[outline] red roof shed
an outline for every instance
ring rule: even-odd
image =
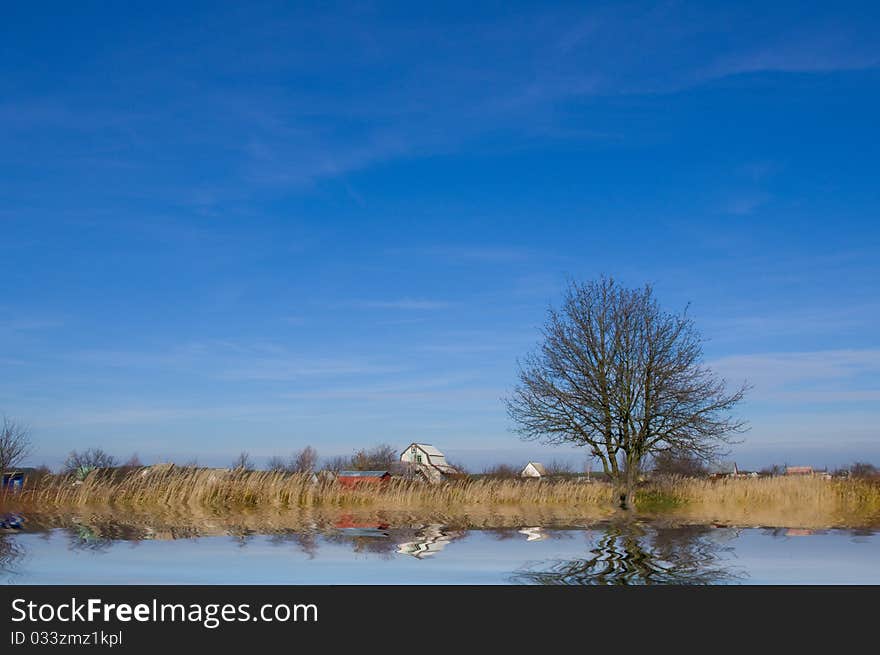
[[[339,471],[337,475],[337,480],[341,485],[352,488],[358,486],[384,484],[391,478],[391,474],[387,471]]]

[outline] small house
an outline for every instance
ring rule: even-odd
[[[812,466],[786,466],[785,471],[785,476],[811,476],[815,473]]]
[[[519,477],[538,479],[547,476],[547,472],[545,468],[541,463],[535,462],[528,462],[522,471]]]
[[[391,474],[387,471],[363,471],[347,470],[337,472],[336,479],[340,485],[351,488],[362,486],[384,485],[391,478]]]
[[[0,490],[4,491],[15,492],[20,491],[23,486],[24,480],[24,473],[20,471],[12,471],[10,472],[4,472],[0,481]]]
[[[411,471],[432,483],[441,482],[446,479],[460,475],[460,472],[447,462],[444,454],[432,445],[414,442],[402,451],[400,461],[408,466]]]

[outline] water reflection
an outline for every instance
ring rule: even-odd
[[[450,530],[439,524],[433,524],[424,527],[417,531],[414,539],[398,543],[396,553],[409,555],[418,559],[422,559],[439,553],[450,543],[454,540],[463,537],[467,532],[463,530]]]
[[[666,528],[652,528],[642,524],[609,524],[605,529],[596,533],[586,557],[568,560],[552,560],[533,563],[515,572],[510,580],[515,583],[550,585],[632,585],[665,584],[700,585],[730,583],[744,577],[725,562],[725,556],[734,549],[726,543],[738,535],[736,529],[721,530],[708,526],[689,526]]]
[[[359,519],[349,514],[344,514],[334,522],[335,530],[330,531],[324,536],[325,540],[331,543],[351,545],[353,553],[367,553],[376,554],[385,559],[391,559],[395,551],[396,544],[391,538],[391,532],[388,524],[371,519]]]
[[[535,526],[537,527],[525,527],[519,530],[519,533],[526,535],[526,541],[539,541],[547,539],[548,535],[542,527]]]
[[[13,576],[17,571],[17,564],[23,557],[25,553],[20,541],[12,535],[0,533],[0,572],[5,576]]]
[[[282,546],[292,544],[296,546],[298,550],[307,556],[309,560],[314,559],[319,549],[318,537],[317,533],[311,530],[300,532],[290,532],[275,534],[269,536],[269,543],[274,546]]]
[[[877,531],[870,529],[822,530],[795,528],[742,529],[715,525],[672,526],[634,521],[593,524],[588,527],[549,526],[531,522],[502,528],[476,529],[427,522],[415,524],[348,514],[309,517],[292,526],[270,530],[246,517],[206,517],[202,520],[165,517],[152,524],[145,519],[84,513],[77,516],[32,516],[16,529],[0,528],[0,583],[42,576],[51,583],[64,583],[65,570],[76,551],[76,570],[86,567],[114,583],[126,584],[126,574],[148,580],[164,571],[142,568],[138,555],[127,555],[125,546],[139,548],[145,562],[190,561],[186,574],[201,583],[214,584],[229,577],[231,556],[248,565],[235,567],[237,577],[246,581],[268,569],[287,580],[325,584],[356,579],[373,581],[370,571],[376,571],[375,583],[480,581],[556,585],[717,584],[747,581],[763,580],[788,582],[835,581],[874,582],[880,569]],[[834,564],[830,575],[808,565],[817,559]],[[363,559],[380,560],[375,567],[359,565]],[[787,567],[773,567],[771,556],[786,562]],[[785,579],[784,575],[797,575],[800,579]]]

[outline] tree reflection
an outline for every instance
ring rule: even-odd
[[[116,543],[122,541],[129,542],[135,545],[148,536],[142,528],[121,523],[111,518],[99,517],[91,517],[84,520],[75,519],[74,524],[66,528],[68,545],[71,550],[84,550],[96,552],[106,551]]]
[[[18,563],[23,557],[25,553],[24,549],[21,544],[13,535],[0,533],[0,573],[11,575],[16,573],[16,567]]]
[[[559,585],[637,585],[658,584],[703,585],[735,582],[743,576],[725,564],[725,554],[733,550],[725,542],[737,533],[732,530],[720,530],[705,526],[688,526],[669,528],[647,528],[639,524],[622,523],[607,526],[594,542],[587,557],[571,560],[548,560],[520,569],[513,574],[511,581],[526,584]]]
[[[342,528],[326,534],[324,538],[328,543],[345,544],[350,545],[354,553],[363,554],[373,554],[378,555],[380,559],[392,559],[396,549],[396,544],[386,526],[378,526],[376,527],[350,528]]]
[[[274,546],[281,546],[289,544],[293,544],[310,559],[314,559],[318,551],[319,547],[317,535],[314,530],[299,532],[286,532],[273,534],[268,541]]]

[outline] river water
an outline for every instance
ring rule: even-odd
[[[620,524],[611,522],[582,527],[524,525],[500,529],[460,529],[434,523],[394,528],[382,524],[285,531],[268,534],[248,532],[210,536],[171,535],[121,529],[96,531],[87,524],[0,532],[0,583],[7,584],[640,584],[880,584],[880,530],[814,530],[775,528],[742,528],[701,525],[670,526],[646,522]]]

